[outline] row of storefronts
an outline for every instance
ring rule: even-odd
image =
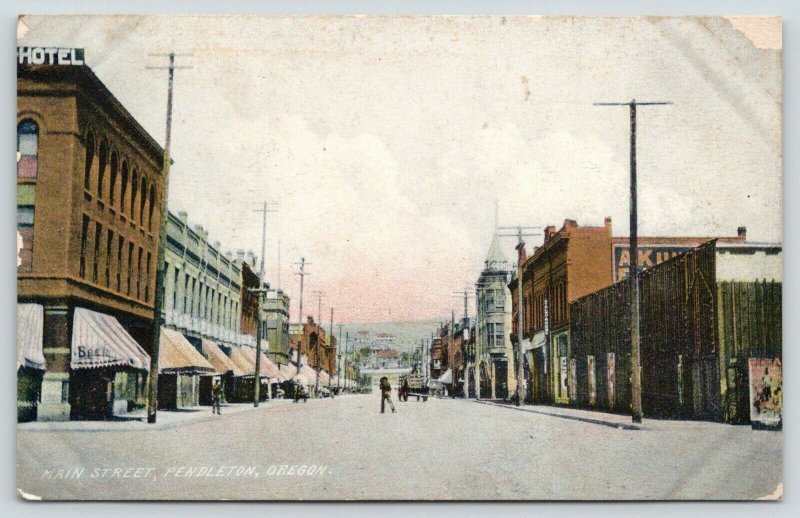
[[[312,365],[289,366],[288,296],[279,290],[270,290],[260,316],[256,290],[266,285],[255,272],[258,259],[252,252],[225,253],[200,225],[190,227],[187,213],[168,214],[165,265],[156,264],[164,193],[164,150],[141,126],[84,62],[17,66],[17,162],[18,420],[106,419],[141,410],[146,403],[151,361],[156,272],[160,266],[165,270],[163,320],[158,357],[158,405],[161,410],[209,405],[215,380],[222,382],[227,402],[252,401],[256,381],[261,384],[263,398],[289,391],[296,385],[315,383],[329,384],[336,365],[335,341],[325,339]],[[259,372],[255,373],[257,332],[263,337]]]

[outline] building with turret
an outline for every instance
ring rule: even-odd
[[[508,285],[511,266],[502,251],[497,234],[495,234],[490,245],[484,268],[479,277],[476,286],[477,315],[476,322],[475,353],[475,367],[474,382],[481,397],[499,398],[504,399],[509,397],[515,389],[515,370],[513,366],[513,350],[510,338],[512,305],[511,294]]]

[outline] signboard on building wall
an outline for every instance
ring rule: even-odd
[[[63,65],[80,66],[84,65],[84,48],[38,47],[17,47],[17,59],[18,65]]]
[[[749,375],[750,415],[751,423],[755,426],[777,427],[781,426],[782,414],[782,365],[780,359],[750,358],[748,368]]]
[[[654,266],[693,248],[689,246],[659,245],[639,245],[638,250],[638,264],[643,270]],[[627,277],[630,265],[630,250],[628,244],[613,244],[613,279],[615,283]]]

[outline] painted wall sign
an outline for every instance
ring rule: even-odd
[[[638,264],[643,270],[654,266],[693,248],[688,246],[683,247],[666,245],[647,245],[638,247]],[[630,265],[630,252],[628,244],[615,244],[613,247],[613,274],[615,282],[623,279],[627,277]]]
[[[84,65],[84,49],[80,48],[38,47],[17,47],[17,59],[18,65],[64,65],[79,66]]]

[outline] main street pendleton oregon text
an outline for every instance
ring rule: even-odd
[[[474,284],[447,288],[453,306],[423,322],[337,322],[337,291],[310,282],[313,267],[326,257],[293,256],[296,301],[265,273],[267,218],[272,211],[292,212],[277,196],[254,208],[262,233],[259,255],[243,249],[231,254],[203,228],[204,213],[170,212],[167,206],[173,126],[173,98],[182,94],[175,84],[191,57],[170,52],[147,58],[157,70],[137,81],[162,81],[168,91],[165,144],[156,142],[86,63],[91,49],[18,46],[17,184],[18,188],[18,489],[28,499],[753,499],[782,495],[781,373],[781,243],[748,241],[746,221],[736,222],[724,236],[637,235],[637,158],[637,150],[669,136],[653,135],[637,140],[636,121],[668,106],[670,99],[600,99],[597,116],[630,119],[630,233],[618,236],[609,217],[601,222],[543,222],[528,220],[509,227],[495,221],[483,268],[474,272]],[[394,406],[381,413],[386,397]],[[191,125],[191,112],[179,119]]]

